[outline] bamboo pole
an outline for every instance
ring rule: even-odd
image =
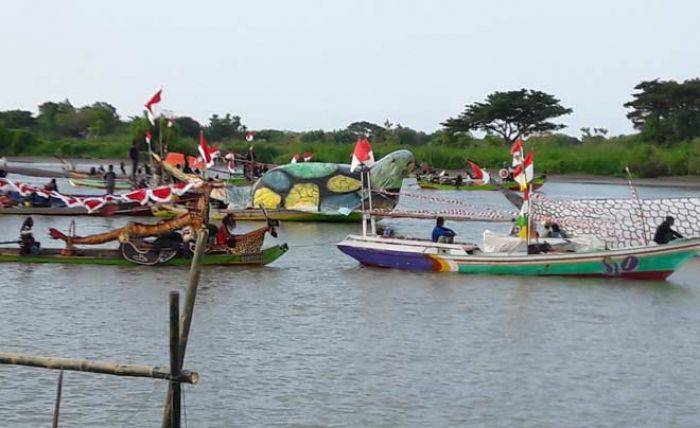
[[[183,364],[192,320],[194,306],[196,298],[200,275],[201,259],[208,241],[208,229],[204,228],[198,232],[196,247],[189,273],[189,279],[187,288],[185,292],[185,298],[182,315],[180,319],[180,335],[178,355],[180,368]],[[162,424],[162,428],[172,427],[171,423],[171,417],[173,394],[173,389],[169,387],[165,402]]]
[[[179,293],[173,290],[170,294],[170,363],[171,377],[178,378],[180,371],[180,363],[178,355],[179,349]],[[180,428],[181,386],[179,382],[170,381],[170,389],[173,390],[171,404],[171,426],[174,428]]]
[[[161,367],[140,365],[124,364],[113,362],[93,360],[87,360],[49,357],[43,356],[32,356],[15,353],[0,352],[0,364],[9,364],[63,370],[88,372],[122,376],[153,378],[171,380],[192,384],[198,383],[198,373],[183,370],[178,378],[173,379],[169,370]]]
[[[59,415],[61,399],[62,392],[63,374],[63,369],[59,373],[57,388],[55,404],[53,415],[52,428],[57,428],[58,426]]]

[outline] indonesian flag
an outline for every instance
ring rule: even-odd
[[[206,139],[205,139],[203,131],[200,131],[200,139],[198,149],[203,162],[208,169],[214,165],[214,153],[211,148],[207,143]]]
[[[513,144],[511,147],[510,151],[511,155],[520,154],[523,152],[523,145],[524,143],[522,139],[518,138]]]
[[[246,132],[245,137],[246,141],[251,142],[254,140],[254,135],[255,133],[251,131],[247,131],[249,132]]]
[[[299,154],[295,152],[290,162],[290,163],[294,164],[298,162],[299,158]]]
[[[524,143],[522,139],[518,138],[511,147],[510,152],[513,158],[512,161],[512,166],[515,167],[519,166],[523,160],[523,152],[524,148],[523,147]]]
[[[146,131],[145,140],[150,150],[152,138],[152,136],[149,129]]]
[[[531,151],[525,158],[522,165],[517,166],[513,173],[513,178],[520,186],[521,191],[526,191],[528,183],[532,181],[534,177],[534,152]]]
[[[304,162],[308,162],[313,159],[313,153],[304,152],[302,156]]]
[[[153,106],[161,102],[161,97],[162,89],[160,89],[146,102],[145,106],[147,111],[147,116],[152,125],[155,125],[155,116],[153,110]]]
[[[472,171],[472,178],[478,180],[482,180],[484,185],[489,183],[490,179],[490,176],[487,171],[482,170],[477,164],[471,161],[468,161],[468,165],[469,164]]]
[[[357,140],[354,150],[351,163],[350,170],[352,172],[360,165],[364,165],[368,167],[372,166],[374,162],[374,158],[371,146],[369,140],[366,138],[362,138]]]

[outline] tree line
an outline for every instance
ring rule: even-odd
[[[554,95],[531,89],[492,92],[483,100],[466,105],[461,113],[444,121],[441,129],[432,133],[427,133],[387,121],[381,124],[364,121],[353,122],[343,129],[329,131],[317,130],[298,132],[267,129],[256,131],[256,141],[282,143],[294,142],[339,144],[352,143],[360,136],[366,136],[379,144],[408,146],[439,145],[465,147],[485,141],[498,141],[510,143],[517,139],[556,133],[566,127],[556,120],[571,113],[572,109],[563,105]],[[115,107],[104,101],[82,106],[75,106],[68,100],[57,102],[49,101],[38,106],[38,114],[23,110],[0,110],[0,151],[17,152],[31,139],[50,140],[100,140],[110,136],[143,142],[147,128],[156,139],[159,128],[152,128],[143,115],[121,119]],[[642,141],[660,145],[686,141],[700,136],[700,79],[696,78],[681,82],[656,80],[644,81],[638,84],[631,95],[632,100],[623,105],[629,109],[627,116],[632,122]],[[212,115],[205,124],[187,116],[173,118],[170,126],[164,128],[164,138],[172,144],[197,138],[201,129],[212,142],[242,141],[247,130],[240,116],[229,113]],[[581,128],[581,139],[570,137],[571,142],[600,142],[609,139],[605,128]],[[485,138],[474,138],[474,132],[484,132]]]

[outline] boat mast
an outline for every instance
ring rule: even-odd
[[[642,204],[637,191],[632,182],[632,178],[629,166],[626,166],[625,169],[627,173],[628,180],[628,184],[632,192],[633,197],[636,201],[639,209],[640,216],[642,223],[642,228],[643,238],[645,245],[649,245],[648,239],[647,226],[645,218]]]

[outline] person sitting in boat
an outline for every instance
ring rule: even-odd
[[[665,244],[677,238],[684,238],[681,234],[671,228],[674,224],[675,221],[673,216],[667,216],[665,220],[657,227],[654,237],[654,242],[660,245]]]
[[[0,156],[0,178],[4,178],[7,176],[6,167],[7,169],[7,164],[6,159],[4,156]]]
[[[108,195],[112,195],[114,192],[116,184],[116,174],[113,169],[113,165],[110,164],[108,167],[108,171],[104,174],[103,179],[104,177],[106,187],[106,191]]]
[[[92,166],[89,171],[89,175],[93,176],[96,175],[97,175],[97,169],[93,166]]]
[[[192,172],[192,170],[190,166],[189,165],[189,161],[187,157],[185,155],[184,164],[182,171],[187,174],[191,174]]]
[[[52,178],[49,183],[48,183],[44,186],[44,190],[48,192],[54,191],[58,192],[58,190],[57,183],[55,178]]]
[[[27,217],[23,223],[20,230],[20,248],[19,255],[35,255],[39,254],[40,250],[40,243],[36,241],[32,233],[33,221],[32,217]]]
[[[217,231],[216,236],[216,245],[225,245],[231,247],[235,247],[235,238],[233,234],[236,224],[235,220],[232,214],[227,214],[222,220],[222,222]]]
[[[453,243],[456,233],[451,229],[444,226],[445,219],[442,217],[438,217],[436,221],[436,225],[432,232],[432,242],[449,243]]]
[[[103,165],[100,165],[97,171],[99,175],[103,175],[107,172],[106,171]]]
[[[544,237],[553,238],[568,238],[565,232],[561,230],[560,226],[556,223],[548,222],[544,224],[545,232]]]

